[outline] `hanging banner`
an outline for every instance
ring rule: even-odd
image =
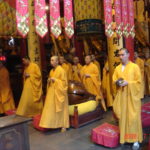
[[[105,24],[105,32],[106,36],[111,37],[113,34],[114,33],[113,28],[113,24],[112,9],[112,0],[104,0],[104,10]]]
[[[16,18],[17,28],[18,32],[22,35],[21,36],[25,37],[29,31],[29,20],[28,5],[28,0],[16,0]]]
[[[29,23],[29,29],[30,29],[29,31],[27,41],[28,39],[28,54],[30,58],[31,61],[39,65],[40,68],[41,66],[41,58],[40,45],[39,38],[37,34],[36,34],[34,22],[34,0],[29,0],[29,20],[30,18]]]
[[[121,38],[118,38],[117,36],[115,32],[111,38],[107,38],[108,54],[109,71],[110,75],[110,87],[111,91],[113,94],[114,96],[116,93],[116,88],[114,84],[113,83],[112,78],[115,68],[120,64],[120,60],[118,56],[119,51],[122,47],[123,49],[123,40],[122,36]]]
[[[121,0],[122,4],[121,3],[122,7],[122,30],[123,36],[127,38],[129,35],[128,29],[129,25],[128,20],[128,12],[129,14],[128,9],[128,5],[127,0]]]
[[[34,0],[34,12],[35,18],[34,16],[35,24],[36,32],[39,36],[43,38],[46,34],[48,31],[47,21],[46,8],[45,10],[46,5],[45,0]]]
[[[129,25],[128,27],[129,37],[130,35],[133,39],[135,35],[134,24],[134,5],[133,0],[128,0],[128,13],[129,11],[128,16]]]
[[[51,32],[57,39],[58,37],[61,33],[63,31],[61,31],[60,16],[60,4],[59,0],[51,0],[49,1],[50,7],[50,26]]]
[[[115,14],[116,30],[115,28],[116,33],[119,38],[122,36],[122,17],[121,13],[122,15],[121,8],[121,1],[119,0],[115,0],[114,4]]]
[[[72,0],[64,0],[64,23],[65,31],[66,35],[70,38],[73,36],[74,32],[74,28],[73,15]]]

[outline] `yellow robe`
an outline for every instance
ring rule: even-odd
[[[145,93],[146,95],[150,95],[150,57],[145,63],[149,65],[147,66],[145,66]]]
[[[98,61],[94,60],[93,62],[98,68],[100,76],[100,80],[101,78],[101,69],[100,65]]]
[[[139,68],[138,65],[135,64],[131,62],[129,62],[126,66],[123,72],[122,69],[122,64],[116,67],[115,71],[113,75],[113,79],[114,83],[120,78],[122,78],[128,82],[128,85],[123,87],[117,87],[117,92],[113,105],[114,112],[118,118],[119,119],[120,137],[120,143],[124,143],[127,142],[131,143],[136,142],[142,142],[142,134],[141,115],[141,102],[140,97],[141,99],[141,92],[140,94],[141,88],[141,73]]]
[[[73,71],[73,80],[80,82],[81,82],[80,71],[82,68],[82,66],[79,62],[77,65],[73,65],[72,67]]]
[[[113,104],[113,97],[111,93],[110,86],[110,78],[109,69],[108,60],[105,64],[104,68],[103,69],[103,74],[102,87],[105,97],[106,95],[107,107],[111,107]]]
[[[44,107],[41,118],[40,122],[40,126],[46,128],[62,128],[60,127],[68,128],[69,126],[69,117],[68,98],[67,91],[68,87],[67,78],[66,74],[64,70],[61,66],[57,66],[57,68],[56,69],[52,69],[49,75],[49,79],[54,77],[55,81],[53,82],[48,83],[47,88],[47,92]]]
[[[102,107],[103,105],[104,110],[106,110],[106,108],[102,94],[101,89],[101,83],[99,73],[98,67],[95,64],[91,63],[89,65],[85,65],[81,70],[81,79],[83,84],[88,92],[94,95],[95,95],[97,100],[100,99],[101,99]],[[85,74],[89,74],[91,76],[89,77],[85,77]]]
[[[68,81],[71,80],[72,80],[73,76],[72,78],[72,65],[69,63],[64,63],[61,65],[62,67],[65,71],[66,72]]]
[[[135,62],[139,67],[140,68],[142,81],[141,86],[141,98],[144,98],[144,61],[142,59],[138,58],[135,60]]]
[[[24,73],[24,74],[26,73],[30,75],[31,76],[25,79],[24,80],[24,85],[20,101],[17,110],[16,114],[19,115],[28,117],[32,117],[38,114],[41,114],[43,108],[42,95],[42,78],[41,74],[40,69],[37,64],[33,63],[30,63],[28,67],[25,68]]]
[[[10,85],[9,74],[9,73],[5,67],[1,67],[3,68],[0,68],[0,113],[3,113],[9,110],[11,110],[15,109],[15,106],[13,96]]]

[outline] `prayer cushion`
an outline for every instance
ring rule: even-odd
[[[5,112],[6,113],[4,114],[9,116],[10,115],[14,115],[16,112],[16,110],[9,110]]]
[[[142,126],[145,127],[149,127],[150,125],[150,103],[147,103],[143,105],[142,108],[141,114],[142,122]]]
[[[78,108],[78,113],[79,115],[83,115],[84,114],[95,110],[97,106],[97,102],[94,100],[90,100],[90,101],[78,104],[74,105],[69,105],[69,115],[73,116],[74,114],[74,107],[77,106]]]
[[[47,131],[48,129],[40,127],[39,125],[41,117],[41,115],[37,115],[33,117],[33,127],[38,130],[41,131]]]
[[[92,140],[94,143],[102,145],[108,147],[113,148],[118,146],[119,142],[119,127],[117,127],[117,126],[106,123],[103,124],[93,129],[92,130],[91,136]]]

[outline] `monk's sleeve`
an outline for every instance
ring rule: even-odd
[[[133,100],[140,100],[141,96],[140,98],[141,84],[141,80],[142,82],[140,69],[137,65],[134,70],[134,80],[130,81],[128,81],[128,87],[129,93],[130,93]]]
[[[33,73],[30,74],[30,80],[32,88],[34,101],[39,101],[42,95],[42,81],[41,72],[38,66],[33,66],[33,71],[34,69]]]
[[[95,85],[100,87],[101,85],[100,79],[99,72],[98,68],[96,66],[91,69],[93,69],[93,73],[91,74],[90,75],[90,76],[92,80]]]
[[[68,90],[67,76],[65,72],[63,70],[61,73],[61,77],[60,78],[56,78],[54,77],[55,78],[54,85],[54,90],[55,94],[54,92],[55,98],[56,108],[56,112],[61,112],[63,108],[64,101],[67,100],[67,88]]]

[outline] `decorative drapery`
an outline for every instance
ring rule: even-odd
[[[133,39],[135,35],[134,26],[134,5],[133,0],[112,0],[104,0],[104,7],[105,25],[105,34],[109,37],[111,37],[116,31],[116,33],[119,38],[123,35],[126,39],[129,36],[131,36]],[[113,20],[113,15],[114,15],[115,20]],[[113,8],[113,2],[114,2],[114,8]],[[112,13],[114,9],[114,14]]]
[[[60,15],[60,4],[59,0],[51,0],[49,1],[50,5],[50,26],[51,32],[57,39],[59,35],[60,35],[62,31],[61,30]]]
[[[72,37],[74,33],[74,29],[73,16],[72,0],[64,0],[64,23],[65,31],[66,35],[70,38]]]
[[[112,0],[104,0],[104,10],[105,24],[105,34],[109,37],[111,37],[113,34],[114,33],[113,28],[113,24],[112,9]]]
[[[121,1],[119,0],[115,0],[114,3],[115,15],[116,29],[115,28],[116,33],[118,36],[119,37],[123,36],[122,35],[122,18],[121,5]]]
[[[129,25],[128,18],[128,12],[129,14],[128,9],[128,0],[122,0],[122,32],[124,37],[128,37],[129,34],[128,29]]]
[[[129,24],[128,28],[129,36],[131,36],[133,39],[135,35],[134,24],[134,5],[133,0],[128,0],[128,18]]]
[[[48,32],[47,19],[46,11],[45,9],[46,5],[45,0],[34,0],[34,14],[35,26],[36,32],[39,36],[43,38],[46,34]]]
[[[29,31],[29,20],[28,5],[28,0],[16,0],[16,15],[17,29],[20,34],[24,37],[26,36]]]

